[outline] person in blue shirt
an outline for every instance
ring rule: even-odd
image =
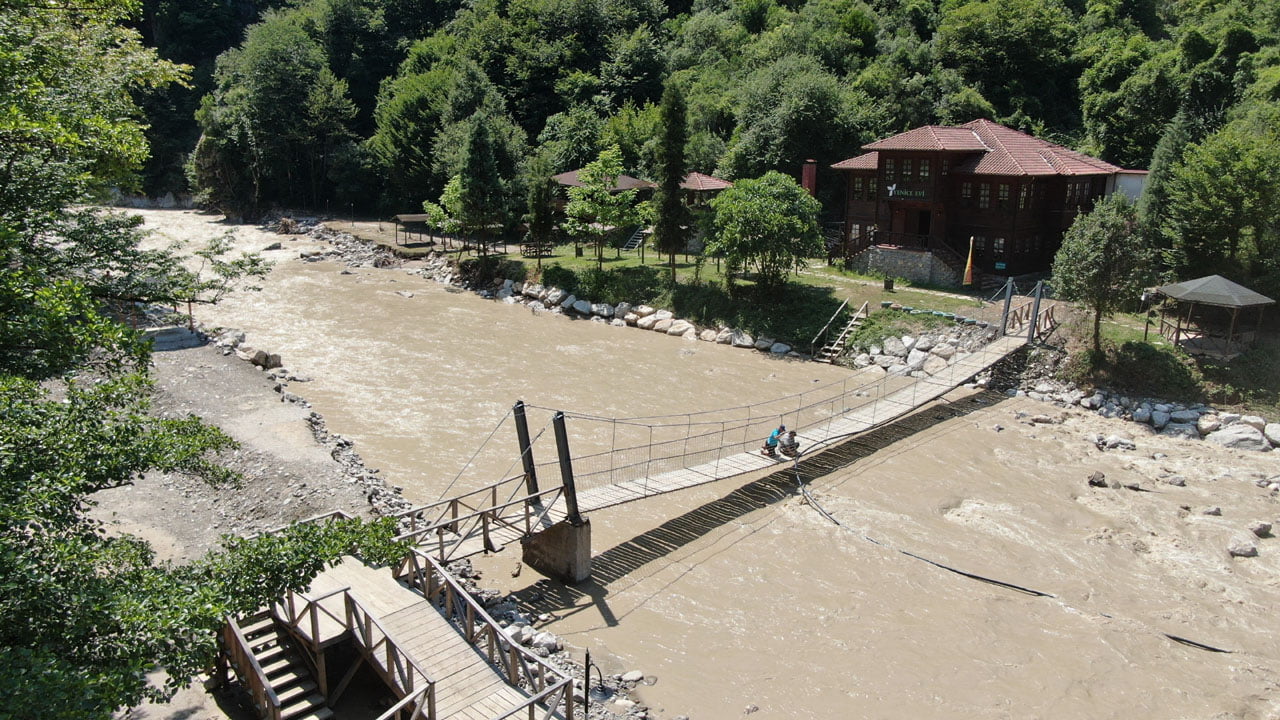
[[[766,440],[762,449],[762,453],[770,457],[776,457],[778,444],[781,437],[786,431],[785,425],[779,425],[769,436]]]

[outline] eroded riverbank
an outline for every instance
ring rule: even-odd
[[[1045,412],[1046,406],[1023,399],[970,402],[959,392],[949,403],[859,441],[844,451],[843,467],[808,472],[816,500],[853,531],[835,526],[800,500],[791,475],[732,480],[598,513],[592,519],[597,572],[592,582],[571,590],[540,579],[527,568],[513,579],[514,548],[487,559],[485,581],[557,617],[550,629],[622,670],[638,669],[659,679],[642,697],[664,717],[735,718],[754,705],[760,717],[1275,717],[1280,693],[1277,669],[1280,540],[1262,539],[1258,558],[1231,559],[1223,548],[1253,519],[1280,519],[1280,504],[1252,479],[1279,472],[1274,454],[1248,454],[1165,437],[1135,435],[1135,451],[1101,451],[1091,442],[1094,433],[1136,433],[1134,426],[1066,409],[1061,423],[1030,425],[1015,413]],[[412,500],[436,498],[515,399],[607,416],[693,411],[788,394],[846,371],[817,365],[773,360],[714,345],[545,316],[457,293],[397,270],[358,269],[344,276],[336,263],[298,263],[296,245],[286,245],[265,288],[199,314],[205,322],[244,328],[252,344],[280,353],[290,369],[315,378],[298,391]],[[202,215],[146,212],[150,221],[187,235],[217,231]],[[898,552],[899,548],[957,568],[1053,595],[1035,596],[962,577]],[[1137,483],[1148,491],[1087,487],[1093,471]],[[241,227],[244,244],[257,250],[281,238]],[[1165,632],[1233,651],[1218,654],[1172,642]],[[1184,487],[1160,481],[1171,474],[1185,477]]]

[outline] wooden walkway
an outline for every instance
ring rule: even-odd
[[[830,421],[796,433],[803,454],[812,453],[915,411],[954,389],[1024,345],[1025,337],[1004,336],[990,343],[982,351],[968,355],[934,376],[922,378],[903,378],[904,386],[880,397],[867,397],[862,405]],[[598,510],[751,472],[771,468],[791,461],[786,457],[770,458],[753,449],[712,461],[651,476],[578,491],[579,505],[582,512]]]
[[[389,568],[374,569],[353,558],[346,558],[339,565],[326,570],[316,577],[306,595],[314,598],[345,589],[373,615],[403,652],[414,659],[436,682],[436,716],[441,719],[484,720],[502,715],[526,702],[529,694],[506,683],[499,669],[495,668],[479,650],[466,640],[438,609],[417,593],[395,580]],[[344,625],[322,615],[319,638],[325,644],[336,642],[347,631]],[[344,601],[340,593],[320,601],[321,605],[339,617],[344,615]],[[300,627],[305,636],[311,634],[308,628]]]

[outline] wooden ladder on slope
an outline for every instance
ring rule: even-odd
[[[240,621],[239,629],[254,660],[252,669],[240,667],[240,663],[232,662],[243,683],[248,685],[254,682],[247,677],[256,675],[259,682],[264,678],[278,704],[277,708],[260,708],[260,713],[275,720],[331,720],[334,716],[302,656],[294,650],[287,632],[279,626],[269,612],[264,611]]]
[[[821,348],[817,350],[813,358],[815,362],[831,363],[842,353],[849,337],[861,325],[868,314],[868,303],[865,303],[851,316],[849,320],[837,334],[829,339]]]

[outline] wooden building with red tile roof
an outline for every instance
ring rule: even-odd
[[[865,145],[866,153],[831,165],[834,169],[847,172],[848,182],[843,210],[844,234],[839,253],[850,259],[874,246],[891,246],[933,255],[958,273],[962,272],[971,236],[974,240],[975,270],[988,275],[1013,276],[1048,270],[1064,233],[1078,213],[1089,210],[1096,200],[1119,189],[1135,197],[1146,171],[1130,171],[981,118],[959,126],[924,126]]]

